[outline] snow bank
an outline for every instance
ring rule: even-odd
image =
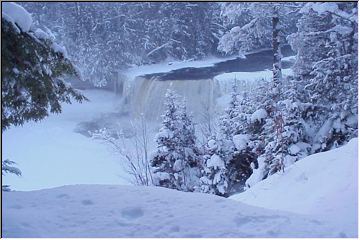
[[[7,20],[14,24],[15,24],[24,32],[28,32],[30,29],[32,25],[32,18],[30,14],[24,8],[17,4],[12,2],[2,2],[2,16]]]
[[[244,192],[233,196],[231,198],[245,203],[266,208],[289,211],[302,214],[310,214],[316,216],[320,219],[326,219],[330,221],[335,225],[339,226],[344,233],[349,237],[357,237],[357,169],[358,154],[357,139],[352,139],[348,144],[340,148],[325,152],[312,155],[301,160],[286,169],[284,173],[279,173],[271,176],[267,179],[256,184],[251,188]]]
[[[300,216],[293,214],[253,207],[227,199],[212,195],[197,193],[187,193],[163,188],[131,186],[99,185],[77,185],[29,192],[3,192],[3,237],[10,237],[330,237],[343,236],[340,232],[330,226],[311,218]]]

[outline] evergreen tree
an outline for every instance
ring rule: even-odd
[[[156,141],[158,145],[156,153],[153,156],[150,161],[154,174],[155,185],[186,191],[194,191],[198,184],[199,179],[198,179],[200,163],[199,162],[199,151],[196,145],[195,129],[191,119],[186,112],[185,103],[181,104],[178,103],[178,97],[173,91],[168,90],[165,97],[165,105],[166,109],[163,117],[162,126],[156,137]]]
[[[238,93],[236,80],[232,86],[231,99],[229,105],[224,114],[220,119],[219,126],[219,133],[210,139],[205,147],[205,153],[203,157],[204,163],[204,167],[202,180],[202,191],[228,197],[232,193],[241,191],[245,185],[246,179],[251,175],[252,171],[250,164],[256,161],[255,154],[252,152],[253,148],[252,141],[254,140],[249,133],[249,115],[251,107],[248,104],[246,94],[241,101]]]
[[[102,87],[111,81],[111,75],[118,71],[132,66],[159,62],[168,58],[179,59],[199,59],[211,54],[217,54],[218,39],[222,33],[222,20],[219,16],[220,7],[219,3],[157,2],[152,3],[146,2],[101,2],[83,3],[77,2],[51,3],[26,2],[20,3],[34,13],[39,24],[46,24],[69,50],[69,56],[78,66],[85,80],[92,82],[96,86]]]
[[[303,15],[298,24],[299,31],[290,38],[292,46],[297,50],[298,54],[297,61],[295,65],[296,75],[300,80],[306,83],[305,88],[308,94],[306,102],[313,105],[313,110],[311,114],[307,119],[308,124],[311,125],[314,133],[310,136],[312,139],[312,152],[324,151],[343,144],[353,137],[357,135],[357,46],[357,8],[356,4],[350,3],[316,3],[312,4],[308,4],[302,9]]]
[[[229,177],[227,165],[228,159],[229,159],[228,154],[232,154],[231,153],[228,148],[230,146],[226,146],[222,145],[226,142],[228,143],[230,142],[214,138],[210,139],[205,147],[205,153],[203,156],[204,165],[202,173],[202,177],[200,178],[201,184],[200,191],[207,193],[214,194],[227,197],[229,194]]]
[[[4,175],[8,173],[14,174],[18,176],[21,176],[22,173],[21,172],[19,169],[11,165],[17,164],[16,163],[7,159],[6,159],[2,161],[2,175]],[[9,191],[11,190],[9,185],[2,185],[2,191]]]
[[[49,112],[53,113],[57,113],[61,112],[61,103],[71,103],[71,97],[80,102],[86,99],[85,97],[75,90],[64,81],[64,75],[69,75],[77,77],[77,73],[74,67],[66,56],[64,50],[58,45],[43,31],[39,29],[35,31],[24,31],[16,24],[2,17],[2,132],[12,125],[21,125],[25,122],[31,120],[38,121],[49,115]],[[19,8],[22,8],[18,5],[13,5]]]

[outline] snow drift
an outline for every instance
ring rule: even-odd
[[[357,233],[358,191],[357,181],[358,157],[358,141],[356,137],[350,141],[347,145],[330,151],[316,154],[307,157],[286,168],[284,173],[280,172],[256,184],[245,192],[231,196],[232,199],[256,206],[272,209],[288,211],[301,214],[306,214],[315,216],[320,219],[327,219],[340,228],[347,236],[356,237]]]
[[[254,207],[213,195],[181,192],[163,188],[131,186],[99,185],[77,185],[27,192],[3,192],[3,237],[10,237],[336,237],[344,235],[334,228],[315,219],[288,213]]]

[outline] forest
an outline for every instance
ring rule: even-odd
[[[2,2],[2,85],[2,190],[4,197],[4,236],[9,237],[95,237],[329,237],[357,237],[357,155],[358,119],[358,15],[357,2],[89,2]],[[52,206],[52,196],[66,205],[70,212],[81,211],[68,200],[69,195],[79,199],[81,209],[100,202],[111,211],[120,208],[125,222],[113,227],[112,213],[100,222],[103,214],[100,210],[94,211],[94,225],[110,222],[98,232],[87,229],[85,212],[78,212],[79,218],[64,230],[49,223],[45,229],[28,219],[29,226],[16,223],[17,216],[22,216],[36,197],[41,198],[42,206]],[[158,209],[162,218],[159,225],[172,225],[171,217],[165,217],[161,207],[170,207],[178,225],[166,230],[151,228],[147,223],[156,217],[151,209]],[[217,216],[204,215],[203,205],[217,210],[224,200],[224,218],[230,223],[217,225]],[[59,213],[57,209],[49,211],[40,211],[51,220]],[[107,194],[115,199],[127,195],[115,204],[100,197]],[[274,211],[287,211],[293,214],[277,218]],[[231,205],[246,215],[233,216]],[[121,208],[134,200],[138,205]],[[273,228],[266,229],[266,222],[274,222]],[[200,202],[192,211],[191,201]],[[324,223],[319,229],[313,221]],[[83,200],[93,191],[93,198]],[[302,219],[297,214],[303,214],[310,219]],[[169,200],[162,205],[158,200]],[[10,205],[13,200],[21,205]],[[267,208],[264,213],[259,207]]]

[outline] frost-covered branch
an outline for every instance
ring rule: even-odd
[[[149,150],[148,139],[147,126],[145,121],[143,117],[142,117],[134,122],[131,122],[131,130],[134,135],[129,138],[125,137],[121,128],[116,135],[112,134],[106,129],[102,129],[92,133],[92,138],[95,139],[100,140],[109,145],[121,158],[122,162],[121,162],[124,169],[132,178],[130,181],[138,185],[152,185],[152,175],[150,169],[148,155]]]

